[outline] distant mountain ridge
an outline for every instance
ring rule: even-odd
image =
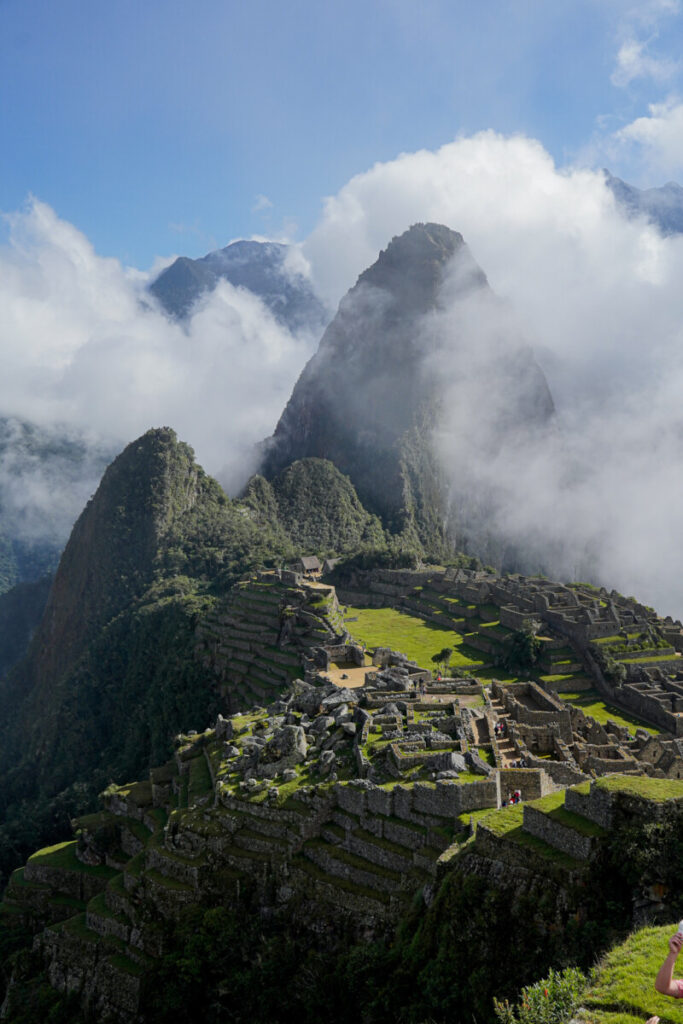
[[[181,319],[187,316],[196,302],[204,295],[214,289],[220,280],[225,280],[236,287],[245,288],[261,299],[279,322],[293,332],[308,330],[315,332],[322,330],[327,320],[326,310],[305,276],[291,269],[288,264],[289,246],[281,243],[240,240],[195,260],[185,257],[179,257],[157,277],[150,287],[152,293],[171,316]]]
[[[640,189],[611,174],[608,170],[604,169],[606,183],[614,195],[620,207],[630,216],[644,215],[656,225],[664,235],[683,234],[683,187],[671,181],[660,187]]]

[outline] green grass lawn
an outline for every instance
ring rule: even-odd
[[[464,643],[462,635],[452,630],[443,629],[421,619],[390,608],[373,609],[348,607],[346,617],[349,629],[355,639],[365,644],[368,648],[387,647],[404,653],[422,667],[431,668],[433,655],[445,647],[454,648],[450,663],[454,667],[482,664],[482,656]]]
[[[680,1020],[680,1002],[654,992],[654,979],[668,951],[668,940],[676,928],[675,923],[661,927],[645,928],[633,934],[622,944],[616,947],[606,955],[598,966],[596,979],[581,1000],[581,1008],[574,1016],[588,1024],[642,1024],[652,1015],[659,1015],[663,1024]],[[680,968],[675,974],[681,975]]]
[[[683,780],[655,779],[643,776],[621,776],[617,775],[600,778],[594,783],[598,788],[613,791],[621,791],[655,801],[664,801],[670,799],[683,799]]]
[[[604,702],[596,690],[588,690],[584,691],[566,691],[561,693],[561,698],[571,704],[583,710],[586,715],[590,715],[603,725],[610,720],[627,727],[630,733],[634,733],[639,728],[643,729],[652,734],[658,734],[659,730],[646,723],[630,713],[620,710],[615,706]]]
[[[556,691],[561,695],[565,692],[575,692],[575,687],[571,684],[576,683],[583,684],[587,682],[591,682],[585,674],[581,673],[557,673],[555,674],[543,674],[538,677],[541,681],[549,682]]]

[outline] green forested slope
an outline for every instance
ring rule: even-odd
[[[215,699],[193,656],[193,633],[197,616],[242,573],[267,559],[283,559],[282,537],[254,522],[246,509],[229,500],[218,484],[196,465],[191,448],[177,441],[172,429],[152,430],[128,447],[108,469],[97,492],[77,521],[57,572],[45,613],[26,658],[0,685],[0,813],[5,823],[0,830],[0,866],[7,868],[25,848],[67,822],[67,812],[84,809],[111,776],[135,777],[146,765],[164,757],[171,736],[181,728],[202,727],[214,712]]]

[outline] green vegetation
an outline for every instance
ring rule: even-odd
[[[499,1024],[567,1024],[580,1002],[588,982],[584,974],[576,968],[567,968],[563,971],[558,972],[551,970],[548,976],[540,981],[523,989],[520,1001],[513,1008],[508,1000],[502,1001],[494,1000],[495,1013]]]
[[[37,866],[55,868],[89,874],[104,878],[111,878],[117,873],[115,869],[111,868],[104,864],[95,865],[85,864],[76,857],[76,848],[77,844],[74,840],[56,844],[38,851],[29,857],[28,863]]]
[[[455,631],[442,629],[426,621],[391,608],[378,609],[347,607],[346,618],[348,627],[354,637],[371,649],[380,646],[386,646],[402,652],[422,666],[429,664],[435,652],[447,647],[453,650],[450,660],[452,666],[474,666],[481,663],[481,657],[478,652],[471,651],[463,641],[463,637]]]
[[[340,472],[331,461],[315,458],[307,458],[292,463],[271,484],[277,506],[278,518],[296,548],[324,555],[352,554],[363,548],[382,548],[385,544],[384,532],[378,518],[369,514],[363,507],[350,480]]]
[[[668,951],[668,940],[675,930],[675,923],[659,927],[649,927],[636,932],[606,955],[598,965],[595,976],[580,1002],[581,1007],[576,1017],[587,1024],[642,1024],[649,1016],[658,1015],[663,1022],[677,1019],[676,1003],[672,999],[654,992],[654,979]]]
[[[43,613],[52,581],[52,577],[46,576],[35,582],[27,583],[19,583],[3,593],[2,578],[2,571],[0,567],[0,679],[24,655],[32,635],[39,623]],[[0,566],[2,558],[2,542],[0,538]]]
[[[564,805],[564,791],[560,791],[533,802],[533,806],[547,814],[550,818],[580,834],[590,838],[600,838],[605,836],[605,831],[602,827],[580,815],[566,809]]]
[[[538,660],[542,646],[542,642],[538,635],[540,623],[529,619],[524,621],[520,629],[516,630],[508,637],[503,658],[504,667],[510,672],[529,672],[534,666]]]
[[[563,700],[582,710],[586,714],[596,719],[599,723],[604,725],[610,720],[628,728],[629,732],[634,733],[639,729],[643,729],[652,734],[657,734],[659,730],[635,716],[612,705],[604,702],[596,690],[591,689],[584,691],[562,691],[560,695]]]
[[[599,788],[614,792],[622,792],[658,802],[674,799],[683,800],[683,780],[656,779],[643,776],[607,776],[595,781],[595,785]]]
[[[616,684],[623,682],[626,678],[626,670],[624,665],[621,661],[617,660],[603,647],[596,645],[591,645],[591,651],[605,678]]]

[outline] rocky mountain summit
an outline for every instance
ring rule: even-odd
[[[277,243],[240,240],[196,260],[180,256],[157,277],[149,289],[170,315],[180,319],[187,316],[200,297],[214,289],[220,280],[225,280],[236,287],[243,287],[261,298],[276,318],[291,331],[307,330],[316,333],[322,329],[327,320],[325,308],[305,276],[288,265],[289,246]]]
[[[336,316],[326,330],[317,351],[304,369],[271,439],[264,446],[262,473],[269,479],[295,460],[312,456],[331,460],[353,483],[363,504],[394,531],[414,530],[427,551],[438,555],[449,549],[463,525],[448,519],[453,500],[435,443],[435,435],[443,430],[454,404],[464,410],[457,443],[466,445],[478,428],[471,400],[474,390],[468,368],[476,367],[478,388],[485,380],[489,398],[487,433],[495,447],[523,431],[545,428],[554,415],[553,402],[545,379],[527,346],[503,334],[480,333],[479,325],[496,316],[496,300],[461,235],[439,224],[417,224],[390,243],[342,300]]]

